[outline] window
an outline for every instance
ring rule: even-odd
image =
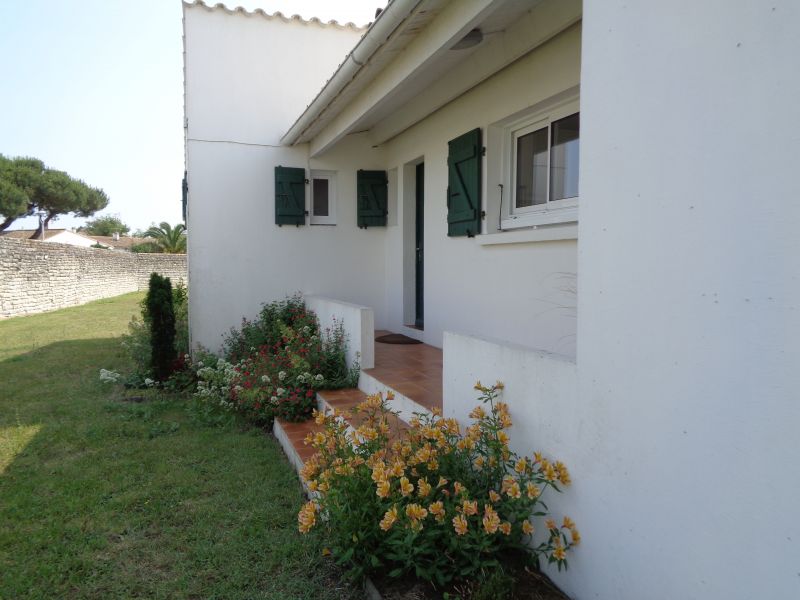
[[[577,221],[577,205],[579,194],[579,151],[580,143],[579,128],[580,120],[577,101],[572,101],[549,111],[542,111],[504,126],[505,152],[507,200],[501,214],[503,229]]]
[[[313,225],[336,225],[336,210],[335,201],[336,197],[335,180],[335,173],[330,171],[312,171],[310,184],[311,186],[311,208],[310,223]]]

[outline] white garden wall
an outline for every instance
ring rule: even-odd
[[[307,295],[304,298],[307,307],[317,315],[322,330],[330,329],[340,323],[347,338],[347,352],[346,357],[348,365],[353,365],[357,362],[362,369],[368,369],[374,367],[374,340],[375,336],[374,313],[371,308],[324,297]]]

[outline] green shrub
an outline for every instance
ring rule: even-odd
[[[162,253],[163,251],[160,246],[153,242],[142,242],[142,243],[131,245],[130,251],[134,253]]]
[[[144,380],[154,376],[152,371],[150,321],[147,305],[147,297],[140,303],[141,311],[140,316],[131,318],[128,328],[128,332],[123,338],[123,346],[127,351],[134,368],[126,383],[130,387],[142,387]],[[175,347],[178,357],[185,357],[189,351],[188,304],[188,288],[180,281],[172,288],[173,306],[175,317]],[[177,370],[181,371],[181,365],[177,364]],[[195,378],[192,372],[192,380]]]
[[[301,296],[296,295],[289,298],[264,305],[257,318],[252,321],[244,320],[240,329],[231,329],[224,342],[224,358],[203,358],[197,361],[196,373],[198,382],[196,398],[209,403],[209,409],[236,412],[251,422],[261,426],[270,426],[275,416],[290,421],[301,421],[310,418],[316,405],[316,390],[353,387],[358,383],[359,365],[348,365],[346,356],[347,341],[342,324],[338,323],[322,332],[315,314],[307,309]]]
[[[172,286],[169,278],[160,275],[152,272],[150,279],[148,293],[145,300],[147,320],[150,326],[151,368],[154,377],[161,382],[167,380],[173,370],[174,362],[177,356],[175,346],[175,314],[173,304]]]
[[[543,558],[560,569],[567,566],[566,553],[581,540],[573,521],[565,516],[561,526],[548,517],[535,538],[534,521],[547,516],[549,510],[542,500],[547,490],[571,483],[566,466],[535,453],[532,457],[521,457],[509,450],[506,429],[512,425],[507,405],[497,400],[501,384],[487,388],[477,383],[481,402],[470,415],[475,421],[462,433],[457,420],[419,414],[397,442],[389,442],[390,423],[395,417],[380,395],[370,396],[358,409],[357,428],[351,432],[346,422],[334,415],[317,415],[317,421],[325,429],[306,439],[318,451],[305,465],[302,473],[315,497],[302,508],[298,516],[300,531],[305,533],[320,522],[335,558],[356,579],[379,570],[394,578],[410,574],[440,587],[459,581],[486,581],[488,590],[504,587],[503,576],[495,575],[505,554],[529,552],[533,564]]]

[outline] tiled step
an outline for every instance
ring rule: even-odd
[[[310,433],[312,434],[323,429],[312,420],[299,423],[288,422],[281,419],[275,419],[273,426],[273,433],[280,444],[290,462],[299,474],[304,464],[315,452],[313,448],[304,444],[305,437]]]
[[[398,411],[404,420],[409,421],[415,413],[429,413],[434,409],[442,409],[442,350],[425,344],[400,345],[375,342],[375,368],[362,370],[359,380],[359,388],[367,394],[393,392],[395,397],[391,402],[392,409]],[[389,332],[377,331],[376,336]]]
[[[299,473],[305,463],[314,453],[314,449],[304,443],[306,436],[320,431],[324,428],[311,420],[300,423],[294,423],[276,418],[273,427],[273,433],[282,447],[290,462]],[[322,390],[317,393],[318,410],[330,415],[334,410],[350,413],[347,420],[351,427],[358,428],[362,418],[353,410],[367,399],[367,394],[358,389]],[[408,423],[398,418],[390,418],[391,433],[390,437],[395,438],[399,436],[401,432],[408,429]]]
[[[362,421],[362,416],[354,411],[357,406],[366,400],[368,395],[359,389],[343,389],[339,390],[328,390],[320,391],[317,395],[319,410],[329,415],[334,411],[345,412],[348,416],[344,417],[352,428],[357,428]],[[390,430],[390,438],[397,438],[401,433],[409,428],[407,421],[399,417],[389,417]],[[393,406],[394,401],[390,400],[389,405],[395,410]]]

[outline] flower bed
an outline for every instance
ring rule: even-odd
[[[497,399],[503,385],[485,387],[477,383],[481,402],[470,415],[475,420],[463,433],[455,419],[419,415],[412,421],[410,430],[394,441],[390,440],[390,420],[396,418],[380,395],[372,396],[357,409],[360,425],[352,431],[339,416],[316,415],[317,422],[325,428],[307,440],[318,452],[306,464],[302,474],[315,497],[303,506],[298,515],[299,529],[304,533],[321,524],[330,542],[332,556],[356,579],[381,571],[393,579],[410,575],[443,589],[456,585],[485,584],[503,574],[502,557],[512,555],[524,555],[533,566],[544,560],[562,569],[567,567],[567,554],[581,539],[573,521],[565,516],[560,524],[548,517],[549,510],[542,500],[545,494],[570,483],[569,472],[561,462],[554,462],[537,453],[530,457],[521,457],[509,450],[506,430],[512,425],[507,405]]]
[[[214,413],[220,410],[238,413],[255,424],[269,426],[276,417],[291,421],[301,421],[310,418],[316,405],[315,394],[318,389],[334,389],[355,386],[358,376],[358,365],[348,365],[346,359],[346,341],[341,322],[321,332],[316,315],[307,309],[300,295],[265,305],[258,318],[252,321],[244,320],[240,328],[231,330],[225,341],[223,359],[207,353],[199,353],[193,366],[197,381],[196,399],[202,412]]]

